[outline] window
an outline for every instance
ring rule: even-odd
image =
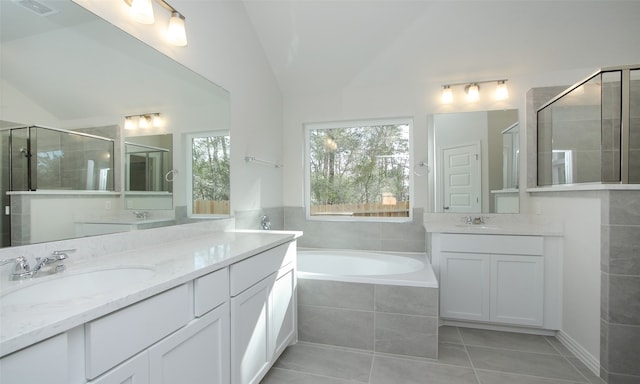
[[[192,176],[187,179],[188,187],[187,191],[188,201],[188,211],[190,217],[206,217],[230,214],[229,198],[230,192],[230,137],[228,132],[208,132],[200,134],[188,135],[187,140],[187,152],[188,156],[187,163],[188,167],[187,174]]]
[[[411,216],[410,202],[411,190],[410,140],[412,120],[407,118],[393,119],[309,124],[305,125],[305,168],[307,216],[315,218],[339,218],[353,220],[371,220],[371,218],[405,218],[396,220],[405,220]]]

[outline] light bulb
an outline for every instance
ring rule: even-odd
[[[158,112],[155,115],[154,113],[152,120],[154,128],[155,127],[161,127],[164,125],[164,121]]]
[[[479,100],[479,86],[477,83],[473,83],[466,86],[465,89],[467,93],[467,100],[472,102],[475,101]]]
[[[132,0],[129,12],[133,19],[138,22],[144,24],[154,24],[154,16],[153,11],[152,0]]]
[[[447,104],[449,104],[453,102],[453,95],[452,90],[449,85],[444,85],[443,90],[441,98],[442,103]]]
[[[186,46],[187,42],[185,24],[185,17],[179,13],[175,11],[171,13],[171,17],[169,23],[167,34],[168,41],[172,44],[178,46]]]
[[[499,100],[504,100],[508,98],[508,89],[506,83],[506,81],[502,80],[500,82],[499,80],[496,89],[496,99]]]
[[[138,125],[141,129],[145,129],[150,127],[150,118],[151,117],[142,115],[142,116],[139,117],[139,121]]]
[[[124,128],[127,130],[132,130],[136,127],[134,122],[132,118],[130,117],[125,117],[125,121]]]

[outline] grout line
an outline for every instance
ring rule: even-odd
[[[459,327],[456,327],[456,331],[458,334],[462,343],[465,352],[468,358],[475,377],[477,383],[482,384],[476,368],[472,360],[469,352],[468,351],[467,346],[462,336],[462,334]]]
[[[559,348],[554,345],[547,337],[545,337],[545,341],[554,349],[558,352],[560,356],[562,356],[567,363],[574,369],[584,378],[586,383],[591,383],[591,381],[583,374],[581,370],[576,367],[568,358],[565,354],[562,353]],[[576,357],[572,354],[571,355],[572,357]],[[551,336],[549,337],[554,337],[555,339],[555,336]]]

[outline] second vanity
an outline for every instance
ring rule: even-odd
[[[480,218],[475,223],[459,215],[437,215],[426,216],[425,225],[429,238],[431,261],[440,283],[440,315],[445,324],[462,325],[499,329],[509,329],[538,333],[549,333],[561,328],[562,302],[562,226],[539,218],[526,218],[520,221],[514,216],[503,222],[498,217]]]
[[[117,383],[258,383],[285,348],[296,339],[295,289],[296,239],[301,233],[257,233],[232,231],[213,233],[196,237],[146,246],[71,263],[60,276],[37,277],[30,281],[2,282],[0,344],[0,382],[69,384],[82,383],[108,384]],[[72,280],[85,275],[91,276],[77,294],[61,291],[64,285],[57,285],[62,294],[57,297],[55,278]],[[100,284],[100,275],[105,274],[110,277],[127,276],[106,290],[94,287],[90,281]],[[19,291],[27,288],[36,293],[40,285],[45,300]]]

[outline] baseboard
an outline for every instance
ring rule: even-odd
[[[562,330],[557,332],[556,338],[571,352],[588,368],[598,377],[600,376],[600,364],[599,360],[592,355],[583,347]]]
[[[471,322],[456,320],[448,320],[440,318],[439,321],[439,326],[445,325],[452,326],[489,330],[512,332],[546,336],[553,336],[556,334],[556,330],[552,330],[537,328],[532,328],[520,326],[503,325],[499,324],[475,322]]]

